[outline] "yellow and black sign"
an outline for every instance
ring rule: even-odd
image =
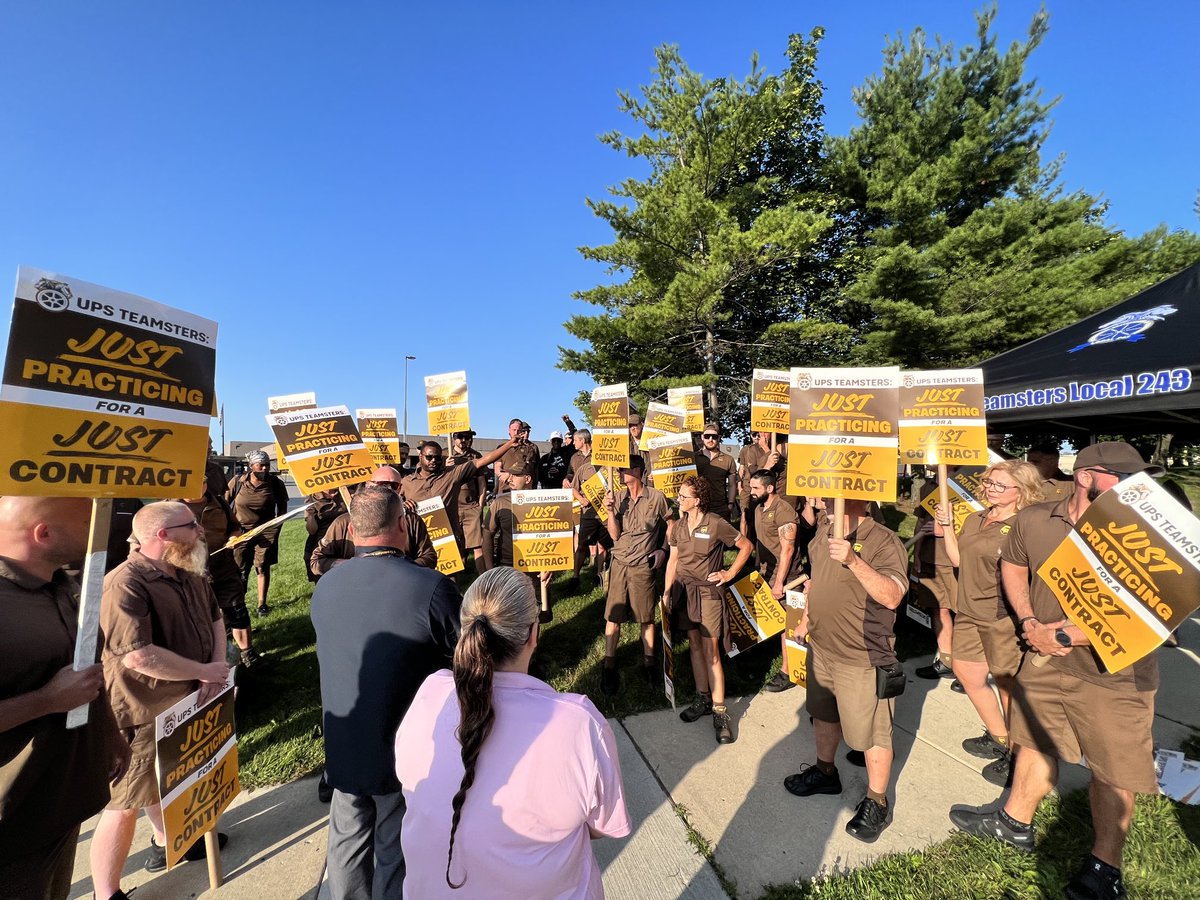
[[[583,481],[580,491],[584,496],[603,524],[607,524],[608,518],[608,510],[604,503],[605,495],[608,489],[607,482],[598,469],[593,475]]]
[[[983,377],[981,369],[930,371],[907,371],[901,374],[899,429],[901,463],[906,464],[985,465],[988,460]]]
[[[783,434],[788,432],[791,376],[790,372],[779,370],[754,369],[751,386],[751,431],[757,431]]]
[[[895,502],[897,485],[896,443],[894,439],[797,436],[792,434],[789,438],[787,460],[787,494],[794,496],[810,496]]]
[[[726,586],[725,597],[732,645],[728,654],[730,658],[766,639],[778,634],[784,629],[786,618],[784,608],[772,595],[770,587],[756,570],[740,579]]]
[[[5,435],[0,460],[0,494],[93,497],[190,497],[203,480],[210,420],[214,404],[216,323],[146,299],[64,276],[23,267],[19,268],[12,320],[0,394],[0,429]]]
[[[626,384],[597,387],[591,394],[592,444],[592,464],[597,467],[608,466],[623,468],[629,465],[631,439],[628,432],[629,406]]]
[[[681,408],[685,411],[685,417],[684,430],[691,432],[703,432],[705,425],[705,420],[703,398],[703,390],[699,385],[677,388],[669,388],[667,393],[668,405],[672,407]]]
[[[452,527],[441,497],[433,497],[417,503],[416,512],[423,519],[436,552],[438,571],[447,576],[464,570],[464,565]]]
[[[649,449],[649,443],[652,439],[666,435],[675,435],[685,432],[685,421],[687,413],[682,407],[675,407],[651,401],[648,405],[647,413],[644,419],[642,435],[638,446],[638,450],[645,451]]]
[[[356,409],[356,417],[361,437],[376,466],[388,465],[397,466],[401,465],[397,410],[393,408],[363,409]]]
[[[807,675],[809,648],[808,644],[789,637],[785,640],[783,665],[790,681],[802,687],[807,687]]]
[[[1095,500],[1037,573],[1056,595],[1069,619],[1082,629],[1110,673],[1122,670],[1153,651],[1200,606],[1200,522],[1143,472],[1120,482]]]
[[[281,395],[267,398],[268,413],[276,413],[317,408],[315,392],[311,391],[286,395]],[[283,472],[290,471],[287,462],[279,444],[275,441],[275,457],[278,471]]]
[[[686,478],[698,474],[690,431],[681,434],[658,437],[650,442],[649,461],[654,487],[670,499],[676,498],[682,483]]]
[[[959,534],[967,517],[973,512],[985,509],[982,475],[988,468],[981,466],[966,466],[958,469],[948,476],[947,481],[948,492],[953,515],[954,533]],[[936,507],[939,501],[940,492],[935,490],[930,492],[921,502],[920,506],[936,519]]]
[[[215,827],[219,817],[240,790],[234,710],[233,677],[232,671],[224,690],[202,706],[197,707],[198,693],[193,693],[156,718],[156,770],[164,824],[168,868],[174,866],[197,840]]]
[[[426,395],[428,428],[431,435],[441,435],[470,430],[467,380],[465,370],[426,377],[424,378]]]
[[[514,518],[513,551],[515,569],[526,572],[568,571],[573,569],[574,551],[574,516],[572,510],[573,492],[569,489],[512,491],[512,510]]]
[[[337,406],[270,414],[266,418],[290,466],[297,485],[304,494],[309,495],[321,490],[333,490],[369,480],[375,467],[347,407]]]

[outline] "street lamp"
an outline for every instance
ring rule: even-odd
[[[406,355],[404,369],[404,392],[403,415],[403,443],[408,444],[408,398],[409,394],[408,389],[408,374],[409,362],[415,360],[416,356]],[[402,466],[407,466],[408,459],[402,461]]]

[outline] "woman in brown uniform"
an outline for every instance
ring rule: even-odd
[[[1016,626],[1000,591],[999,566],[1001,545],[1012,526],[1008,522],[1019,510],[1042,500],[1041,477],[1033,464],[1020,460],[1006,460],[992,466],[981,476],[989,508],[968,515],[958,536],[950,525],[950,512],[938,505],[934,536],[943,540],[947,558],[958,568],[957,613],[953,626],[952,661],[954,675],[959,679],[986,729],[982,736],[965,740],[962,745],[967,752],[982,759],[997,758],[982,771],[986,780],[1003,787],[1009,778],[1011,759],[1007,723],[1012,690],[1021,659]],[[1000,696],[1000,703],[986,681],[990,670]]]
[[[680,713],[681,720],[691,723],[711,712],[717,743],[727,744],[734,740],[726,707],[721,652],[728,649],[729,633],[723,586],[734,579],[750,556],[752,544],[723,518],[709,509],[714,500],[709,482],[704,477],[690,476],[682,482],[678,496],[680,519],[672,524],[669,534],[670,555],[666,571],[664,600],[671,611],[673,626],[687,631],[693,675],[697,691],[696,701]],[[730,569],[722,569],[724,551],[735,546],[738,555]]]

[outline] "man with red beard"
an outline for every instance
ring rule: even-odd
[[[101,604],[101,625],[105,640],[102,661],[115,719],[130,743],[132,758],[127,774],[113,788],[112,797],[96,827],[91,849],[91,864],[96,894],[98,898],[121,898],[120,877],[128,855],[139,810],[145,810],[154,832],[145,869],[155,872],[165,868],[165,835],[155,773],[154,717],[199,688],[199,704],[204,704],[221,690],[228,677],[224,621],[211,585],[205,576],[208,553],[201,526],[188,506],[174,500],[145,505],[133,518],[133,536],[138,544],[126,561],[106,576]],[[203,858],[203,843],[196,844],[186,858]]]

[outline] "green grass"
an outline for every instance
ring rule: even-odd
[[[1062,897],[1064,887],[1090,852],[1093,835],[1086,793],[1080,790],[1061,799],[1052,796],[1043,803],[1035,819],[1040,836],[1037,852],[1029,856],[997,842],[959,834],[923,852],[892,854],[851,872],[835,874],[802,884],[771,887],[760,900],[899,900],[905,898],[928,900],[971,898],[975,900]],[[1165,798],[1140,796],[1125,854],[1124,875],[1130,898],[1192,898],[1200,896],[1200,808],[1175,803]]]

